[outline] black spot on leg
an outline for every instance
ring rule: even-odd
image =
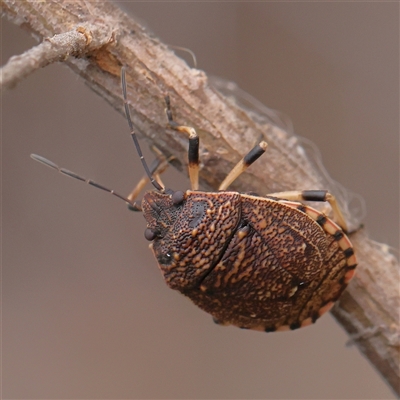
[[[303,200],[308,201],[318,201],[322,202],[326,201],[326,197],[327,191],[325,190],[305,190],[301,193]]]
[[[272,332],[276,331],[276,327],[274,326],[269,326],[271,327],[267,327],[263,330],[266,332]]]
[[[257,144],[247,155],[244,156],[243,161],[244,165],[249,166],[257,160],[265,151],[265,147],[261,146],[261,144]]]

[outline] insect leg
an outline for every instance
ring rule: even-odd
[[[172,114],[170,106],[170,100],[169,96],[165,96],[166,107],[166,114],[168,119],[168,123],[171,128],[178,131],[186,133],[189,137],[188,161],[189,165],[188,168],[191,185],[191,190],[198,190],[199,182],[199,138],[197,133],[194,128],[186,126],[180,125],[173,120]]]
[[[269,197],[276,197],[281,199],[297,201],[305,201],[328,202],[332,208],[333,214],[333,220],[347,233],[347,225],[344,218],[340,208],[334,196],[326,190],[305,190],[303,191],[291,191],[283,192],[268,194]]]
[[[149,169],[152,177],[153,175],[160,185],[165,187],[161,180],[160,174],[162,174],[167,168],[172,158],[167,159],[156,149],[154,149],[158,154],[157,158],[154,160]],[[132,203],[143,190],[145,186],[150,180],[146,173],[140,180],[129,195],[127,197]],[[137,209],[132,211],[138,211]]]
[[[253,163],[266,151],[267,144],[264,140],[257,145],[246,155],[242,158],[239,162],[230,172],[219,186],[219,190],[226,190],[233,181],[242,173]]]

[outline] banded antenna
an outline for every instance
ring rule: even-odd
[[[161,159],[156,159],[149,169],[141,149],[133,124],[130,113],[127,97],[125,67],[121,67],[121,81],[124,103],[124,107],[130,130],[130,133],[146,174],[149,180],[155,189],[163,193],[165,192],[165,188],[152,176],[162,165]],[[112,189],[110,189],[90,179],[85,178],[73,172],[59,166],[53,162],[41,156],[35,154],[31,154],[31,158],[63,174],[86,183],[97,188],[107,192],[126,202],[131,210],[136,211],[142,211],[140,204],[126,197],[119,194]]]
[[[103,190],[121,199],[127,203],[132,210],[137,211],[142,211],[141,206],[137,203],[117,193],[113,189],[109,189],[102,185],[97,183],[90,179],[87,179],[75,173],[64,168],[61,168],[57,165],[51,161],[41,156],[35,154],[31,154],[31,158],[61,173],[70,177],[84,182],[99,189]]]
[[[163,193],[165,192],[165,188],[158,183],[152,175],[150,171],[146,161],[143,155],[136,133],[134,129],[133,124],[130,113],[127,96],[127,90],[125,69],[124,65],[121,69],[121,82],[123,94],[124,103],[125,111],[129,126],[130,130],[130,133],[141,161],[144,169],[152,185],[159,191]]]

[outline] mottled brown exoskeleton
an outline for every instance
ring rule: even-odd
[[[216,192],[198,191],[199,151],[199,137],[193,128],[177,124],[173,119],[168,96],[166,112],[169,127],[189,135],[189,148],[188,155],[191,189],[184,192],[166,189],[159,176],[166,166],[166,161],[161,158],[149,169],[143,157],[131,121],[126,92],[125,73],[122,69],[122,83],[126,113],[132,136],[144,167],[146,174],[130,195],[126,198],[103,186],[72,173],[39,156],[32,157],[65,174],[109,192],[126,201],[132,210],[142,211],[147,223],[145,235],[156,258],[167,285],[188,297],[199,307],[213,316],[215,322],[224,325],[233,325],[243,328],[267,331],[277,331],[295,329],[309,325],[314,322],[333,305],[355,273],[356,261],[352,245],[345,233],[346,224],[334,197],[325,190],[290,191],[270,194],[264,197],[227,190],[230,184],[250,165],[265,152],[267,144],[262,142],[252,149],[229,173]],[[329,201],[333,211],[333,220],[300,201]],[[134,201],[149,180],[157,190],[146,193],[140,205]]]

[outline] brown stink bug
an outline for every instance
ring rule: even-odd
[[[264,141],[253,148],[232,170],[220,185],[217,192],[198,191],[199,151],[199,138],[194,128],[179,125],[173,120],[168,96],[166,97],[168,126],[189,136],[188,160],[191,189],[184,192],[166,189],[158,176],[166,166],[166,161],[161,158],[149,168],[142,154],[132,123],[126,93],[125,70],[121,74],[125,109],[132,136],[146,174],[129,196],[124,197],[105,187],[59,167],[40,156],[32,155],[33,158],[67,175],[83,181],[108,192],[124,200],[133,211],[142,211],[147,223],[145,234],[168,286],[190,298],[198,307],[211,314],[217,323],[270,332],[295,329],[312,324],[333,305],[355,273],[356,259],[351,242],[346,235],[346,224],[334,197],[325,190],[290,191],[270,194],[264,197],[227,190],[230,184],[249,166],[265,152],[267,145]],[[333,220],[311,207],[304,205],[301,201],[314,201],[329,202],[333,212]],[[140,205],[134,201],[148,180],[157,190],[146,192]]]

